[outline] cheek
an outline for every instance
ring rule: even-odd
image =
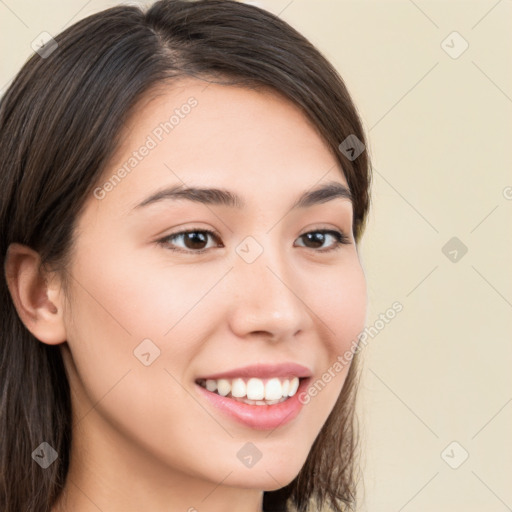
[[[323,351],[322,364],[318,367],[318,372],[306,391],[301,396],[301,400],[312,412],[311,416],[317,418],[323,423],[333,408],[342,389],[353,359],[359,336],[364,329],[366,319],[367,299],[366,279],[362,268],[358,260],[354,259],[337,272],[327,271],[323,277],[321,272],[315,275],[318,293],[311,293],[308,297],[308,303],[318,318],[317,326],[322,333],[322,345]]]
[[[73,314],[73,324],[77,324],[77,318],[81,320],[80,328],[75,330],[88,343],[99,344],[98,338],[108,337],[108,346],[129,354],[144,339],[148,338],[163,346],[193,317],[195,322],[201,319],[207,309],[203,306],[211,307],[211,300],[205,296],[218,280],[221,271],[198,277],[193,271],[181,269],[178,265],[173,266],[163,261],[153,262],[148,258],[144,259],[144,254],[134,255],[133,246],[124,251],[112,246],[106,248],[101,257],[101,266],[95,263],[98,259],[98,253],[84,251],[72,270],[73,276],[78,284],[73,292],[74,302],[77,306]],[[175,347],[178,352],[192,345],[184,340]]]
[[[208,416],[183,385],[189,377],[187,370],[214,324],[207,316],[208,309],[212,307],[211,300],[198,301],[218,280],[218,273],[195,282],[190,275],[154,267],[142,272],[138,261],[106,255],[100,269],[92,263],[95,259],[84,254],[72,270],[74,281],[72,306],[67,319],[68,339],[76,372],[71,372],[72,386],[77,392],[77,417],[83,421],[83,426],[104,425],[104,419],[133,443],[141,445],[157,458],[165,457],[168,462],[190,473],[197,472],[199,453],[210,453],[212,432],[225,440],[226,446],[220,444],[219,453],[231,453],[230,438],[220,426]],[[223,467],[226,473],[240,462],[234,455]],[[173,274],[177,278],[167,283],[162,281],[162,276]],[[218,457],[206,463],[217,470]],[[195,441],[193,451],[197,456],[191,457],[191,438]]]
[[[330,270],[323,275],[317,272],[315,279],[317,293],[310,293],[308,302],[311,304],[311,308],[320,320],[323,325],[325,336],[325,344],[328,350],[330,362],[347,349],[363,330],[366,318],[367,300],[366,280],[363,270],[358,260],[355,259],[338,271]]]
[[[162,261],[149,264],[141,252],[138,257],[132,249],[120,250],[121,245],[117,243],[103,246],[101,265],[97,265],[99,251],[93,252],[93,247],[82,247],[81,255],[71,270],[73,277],[72,306],[67,322],[68,340],[79,377],[79,385],[85,389],[90,402],[95,403],[121,379],[138,383],[120,403],[129,410],[129,402],[151,405],[154,398],[149,396],[150,390],[166,390],[170,383],[182,382],[189,378],[189,366],[214,328],[220,302],[212,299],[214,295],[206,293],[216,285],[224,269],[199,276]],[[170,389],[168,397],[173,402],[174,391]]]

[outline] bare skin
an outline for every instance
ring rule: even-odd
[[[8,253],[9,288],[24,324],[43,343],[60,345],[71,385],[74,424],[70,471],[65,489],[52,512],[120,512],[148,510],[155,512],[260,512],[264,490],[273,490],[288,484],[298,473],[342,389],[348,366],[305,406],[295,419],[271,431],[252,429],[217,410],[198,393],[196,378],[256,363],[296,362],[310,369],[313,381],[323,374],[364,328],[366,309],[366,281],[352,233],[352,205],[348,198],[339,197],[303,208],[290,209],[300,195],[329,182],[348,186],[338,162],[299,108],[275,92],[212,84],[186,79],[142,103],[130,120],[123,142],[99,186],[106,183],[169,115],[193,96],[198,102],[118,184],[89,197],[78,220],[76,242],[68,273],[69,289],[64,289],[59,274],[38,275],[38,253],[14,243]],[[228,189],[242,198],[245,207],[200,203],[186,199],[157,201],[139,208],[134,207],[158,190],[178,184]],[[133,354],[143,339],[150,339],[161,352],[148,367]],[[250,440],[263,456],[253,467],[245,467],[236,454]],[[192,228],[196,231],[213,230],[217,237],[205,234],[204,243],[193,245],[184,235],[158,243],[163,238]],[[302,235],[322,230],[344,232],[350,243],[338,245],[334,236],[327,234],[316,246]],[[258,243],[248,250],[263,250],[253,262],[247,263],[236,250],[248,235]]]

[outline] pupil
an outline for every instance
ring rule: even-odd
[[[309,233],[306,235],[309,241],[312,241],[315,247],[319,247],[323,245],[325,235],[322,233],[316,232],[318,233]]]
[[[204,233],[194,232],[191,233],[189,233],[188,232],[186,240],[191,242],[192,246],[191,247],[189,243],[186,244],[188,248],[197,249],[203,247],[198,247],[194,245],[197,244],[203,244],[207,242],[206,237]]]

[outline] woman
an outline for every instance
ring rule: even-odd
[[[221,511],[345,510],[354,505],[356,432],[353,425],[357,367],[356,342],[366,316],[366,283],[358,252],[369,205],[370,168],[360,119],[340,76],[315,48],[284,21],[261,9],[229,0],[163,1],[144,11],[134,6],[117,6],[93,15],[65,30],[29,59],[5,94],[0,104],[1,254],[5,272],[1,285],[0,510],[5,511]]]

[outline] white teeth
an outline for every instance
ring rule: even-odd
[[[282,386],[282,396],[288,396],[289,387],[290,383],[288,379],[287,379],[283,381]]]
[[[251,378],[246,382],[243,378],[227,379],[208,379],[200,381],[201,385],[211,392],[215,392],[222,396],[229,396],[254,405],[271,405],[282,401],[296,394],[300,382],[298,377],[294,377],[290,379],[281,379],[276,377],[264,381],[258,378]]]
[[[215,380],[207,379],[206,382],[206,388],[208,391],[215,392],[217,389],[217,381]]]
[[[292,397],[296,393],[299,386],[299,379],[296,377],[294,377],[291,381],[290,383],[290,387],[288,391],[288,396]]]
[[[253,400],[262,400],[265,395],[265,387],[262,380],[257,378],[252,378],[248,380],[246,392],[248,399]]]
[[[219,379],[217,382],[217,388],[218,393],[222,396],[225,396],[229,394],[231,390],[231,382],[225,379]]]
[[[265,400],[277,400],[283,397],[282,390],[282,386],[280,380],[277,378],[273,378],[266,382],[265,389]]]
[[[233,397],[242,397],[246,396],[246,385],[243,379],[238,378],[233,380],[232,383],[231,393]]]

